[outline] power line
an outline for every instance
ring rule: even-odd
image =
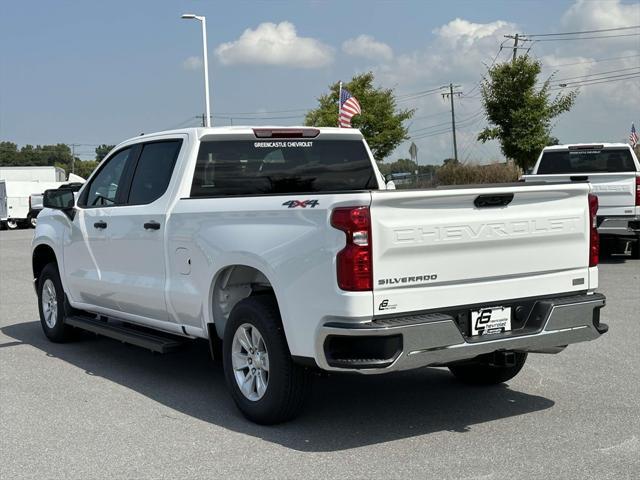
[[[300,109],[282,110],[266,111],[244,112],[219,112],[219,115],[226,115],[232,116],[239,115],[257,115],[270,114],[289,113],[307,111],[312,110],[312,108],[298,108]],[[218,116],[218,115],[214,115],[214,117]]]
[[[538,40],[538,38],[532,41],[539,42],[543,42],[566,41],[571,41],[582,40],[597,39],[616,38],[623,37],[640,36],[640,33],[634,33],[632,34],[606,35],[598,36],[576,37],[559,38],[549,39],[542,39]],[[527,40],[522,38],[521,38],[521,40]]]
[[[631,72],[623,74],[613,75],[597,78],[586,79],[580,80],[576,80],[572,82],[564,82],[559,84],[558,86],[568,85],[585,82],[597,81],[610,79],[629,76],[639,75],[640,73],[640,72]]]
[[[445,114],[449,114],[449,110],[445,110],[443,111],[437,112],[432,114],[415,117],[412,118],[413,121],[425,119],[443,115]]]
[[[447,128],[440,131],[434,132],[432,132],[428,134],[421,135],[414,137],[409,137],[413,140],[416,140],[437,136],[448,133],[451,133],[451,130]]]
[[[626,76],[622,78],[614,78],[605,80],[603,79],[594,79],[591,81],[583,81],[571,82],[566,84],[562,84],[556,87],[550,89],[550,91],[554,91],[561,90],[566,87],[570,85],[577,88],[592,85],[598,84],[609,83],[623,80],[627,80],[635,78],[640,78],[640,74],[627,74],[631,76]]]
[[[530,37],[540,37],[553,36],[576,35],[585,34],[606,32],[628,30],[640,28],[640,25],[632,25],[634,26],[619,27],[606,29],[592,30],[572,32],[549,33],[541,34],[521,34],[521,36]]]
[[[640,67],[628,67],[630,68],[619,69],[588,74],[578,76],[562,78],[563,79],[555,79],[551,82],[558,83],[562,82],[568,80],[580,79],[581,78],[599,76],[614,73],[633,70],[640,70]]]
[[[630,58],[635,58],[640,57],[640,54],[624,56],[599,59],[569,63],[554,65],[548,65],[542,68],[555,68],[559,67],[586,64],[604,62]]]

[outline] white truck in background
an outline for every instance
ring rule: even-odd
[[[42,328],[49,340],[60,343],[76,338],[77,330],[87,330],[159,352],[169,351],[190,339],[206,338],[214,355],[221,355],[228,390],[242,413],[255,422],[270,424],[290,419],[301,409],[312,370],[374,374],[431,366],[446,366],[463,382],[488,385],[507,381],[519,373],[529,353],[558,353],[570,344],[599,338],[608,328],[599,318],[606,297],[594,291],[598,285],[598,236],[594,224],[597,202],[587,183],[486,185],[420,190],[388,190],[361,132],[353,129],[290,127],[224,127],[175,130],[135,137],[114,148],[76,196],[68,189],[47,190],[33,241],[32,267]]]
[[[5,207],[0,207],[0,228],[15,229],[19,227],[35,227],[37,217],[42,207],[42,195],[46,189],[54,189],[71,182],[75,184],[84,182],[84,178],[70,173],[66,182],[64,169],[52,166],[31,166],[13,167],[0,167],[0,180],[2,184],[0,191],[0,203]]]
[[[525,182],[547,182],[551,183],[588,182],[591,186],[591,191],[598,197],[599,205],[597,216],[597,226],[603,242],[620,244],[623,250],[631,253],[633,258],[640,259],[640,163],[630,145],[622,143],[587,143],[549,146],[543,149],[531,174],[523,177]]]

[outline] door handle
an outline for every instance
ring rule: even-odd
[[[154,221],[152,221],[144,223],[144,228],[148,230],[158,230],[160,229],[160,225],[159,223]]]
[[[106,229],[107,227],[107,223],[103,221],[99,221],[94,223],[94,228],[101,229]]]

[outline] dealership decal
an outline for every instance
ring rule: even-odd
[[[257,148],[309,148],[313,146],[313,142],[311,141],[263,141],[259,142],[254,142],[254,147]]]

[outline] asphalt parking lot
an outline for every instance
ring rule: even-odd
[[[488,388],[474,388],[458,384],[445,369],[426,369],[382,377],[332,376],[314,378],[313,395],[301,418],[277,427],[260,427],[247,422],[235,408],[225,388],[221,366],[211,361],[205,343],[195,343],[183,351],[163,356],[107,339],[87,336],[80,342],[62,345],[49,343],[41,332],[30,273],[30,240],[34,230],[0,231],[0,479],[37,478],[85,479],[94,478],[307,478],[561,479],[638,479],[640,459],[640,261],[617,257],[606,258],[600,268],[600,290],[609,297],[602,320],[610,325],[610,332],[598,341],[571,346],[559,355],[531,355],[522,373],[506,385]]]

